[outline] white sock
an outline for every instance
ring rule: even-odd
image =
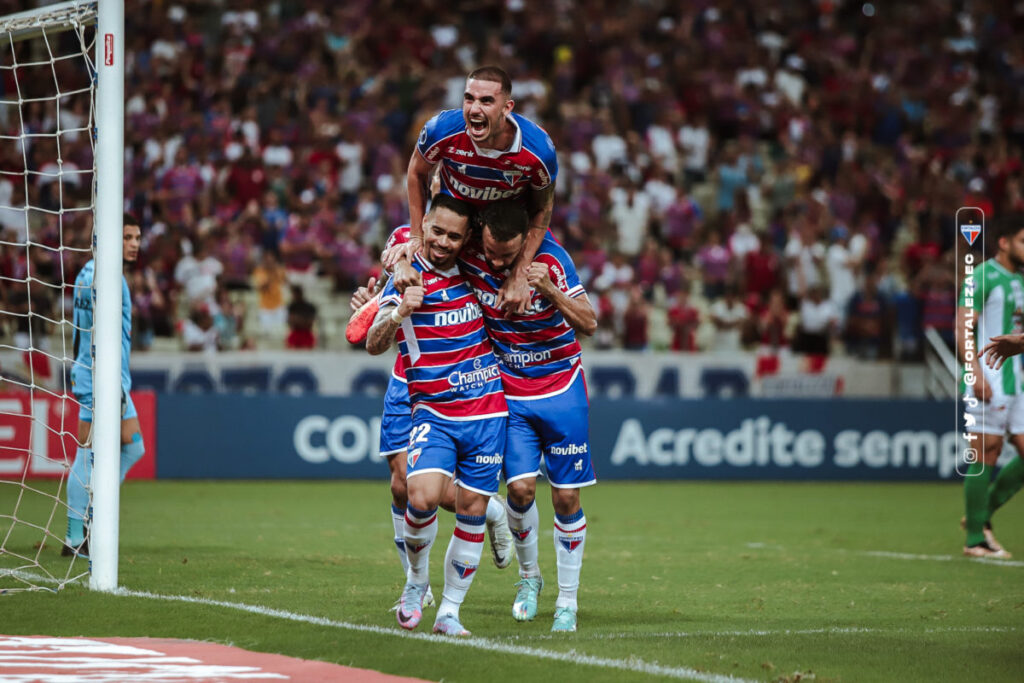
[[[553,533],[556,555],[559,590],[559,594],[555,604],[556,609],[566,607],[576,610],[579,581],[583,558],[586,534],[586,519],[582,508],[572,515],[564,516],[556,514]]]
[[[392,504],[391,507],[391,515],[393,523],[394,533],[394,541],[396,548],[403,570],[403,574],[408,574],[409,564],[406,553],[404,536],[405,532],[405,510]]]
[[[536,578],[541,576],[538,562],[539,514],[534,500],[525,509],[515,505],[510,500],[506,500],[506,508],[510,530],[513,536],[521,578]]]
[[[451,614],[458,618],[460,607],[472,582],[479,564],[483,547],[486,517],[482,516],[457,515],[455,529],[445,557],[445,584],[442,602],[438,609],[438,615]]]
[[[504,513],[504,506],[498,501],[496,497],[492,496],[488,500],[486,512],[486,521],[488,525],[494,524],[496,522],[500,521]]]
[[[437,509],[426,511],[417,510],[410,505],[406,509],[404,524],[404,537],[406,554],[409,565],[407,580],[412,583],[419,585],[429,583],[429,554],[437,534]]]

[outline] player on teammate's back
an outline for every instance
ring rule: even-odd
[[[422,234],[421,224],[427,204],[429,179],[434,166],[440,163],[441,192],[469,202],[478,208],[490,202],[509,198],[525,200],[530,216],[530,230],[523,249],[499,295],[498,307],[522,313],[530,304],[530,291],[526,273],[548,229],[554,201],[554,188],[558,170],[554,145],[545,131],[525,117],[514,113],[510,77],[497,66],[484,66],[468,74],[462,109],[443,111],[425,123],[409,162],[407,181],[411,233],[414,243]]]
[[[87,556],[88,550],[86,519],[88,514],[92,464],[91,431],[93,400],[93,380],[92,334],[94,323],[93,315],[95,296],[93,287],[95,260],[90,260],[79,273],[74,284],[73,340],[74,362],[71,369],[72,393],[80,405],[78,437],[79,446],[68,478],[67,493],[68,510],[66,535],[62,555],[76,554]],[[130,395],[131,383],[129,364],[131,345],[131,297],[127,282],[122,276],[122,348],[121,361],[122,405],[120,475],[122,482],[130,469],[145,453],[137,412]],[[141,233],[138,220],[126,213],[123,218],[123,261],[126,267],[136,262],[141,244]]]
[[[1014,357],[997,369],[984,365],[977,353],[970,362],[964,362],[966,372],[971,372],[976,378],[975,385],[965,385],[965,394],[969,400],[966,410],[976,423],[966,428],[975,438],[972,442],[979,454],[978,462],[969,463],[964,482],[966,540],[963,553],[973,557],[1009,558],[1010,554],[995,540],[990,523],[992,514],[1019,489],[1024,478],[1024,466],[1019,455],[1024,451],[1024,405],[1021,358]],[[993,337],[1021,332],[1024,327],[1024,279],[1019,272],[1024,263],[1024,217],[1008,215],[995,223],[998,252],[975,269],[974,278],[977,284],[972,294],[965,285],[960,296],[957,321],[974,321],[975,349],[988,345]],[[1018,453],[1001,471],[995,482],[990,485],[992,471],[1002,450],[1004,437],[1007,432]],[[967,338],[964,324],[957,324],[959,358],[964,361]]]
[[[450,635],[469,635],[460,620],[459,610],[477,570],[483,545],[487,499],[497,492],[505,437],[507,410],[496,360],[484,328],[479,305],[455,263],[469,231],[470,206],[443,194],[435,199],[424,221],[424,247],[412,266],[421,273],[422,284],[407,287],[401,295],[392,281],[381,295],[381,308],[367,338],[367,350],[374,355],[385,352],[397,335],[412,405],[412,427],[408,443],[407,474],[408,502],[405,521],[405,546],[410,569],[396,615],[399,625],[413,630],[422,618],[423,597],[429,584],[429,553],[437,534],[437,507],[446,484],[454,477],[456,485],[456,527],[445,557],[445,588],[433,631]]]

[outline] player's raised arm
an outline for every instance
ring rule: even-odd
[[[577,333],[588,337],[593,335],[597,328],[597,315],[585,291],[573,297],[567,295],[551,280],[548,265],[541,262],[534,262],[528,267],[527,274],[528,285],[550,301],[562,314],[566,321]]]
[[[427,162],[417,148],[413,150],[410,160],[407,173],[407,188],[410,217],[410,236],[406,251],[409,258],[422,246],[422,222],[426,211],[431,173],[435,166]],[[388,254],[389,262],[384,265],[389,268],[393,267],[399,254]]]
[[[425,291],[422,287],[413,286],[407,288],[398,305],[386,305],[381,307],[368,333],[366,347],[368,352],[372,355],[378,355],[385,352],[390,347],[396,332],[404,320],[422,305]]]

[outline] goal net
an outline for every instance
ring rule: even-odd
[[[84,578],[90,570],[87,558],[61,556],[67,521],[66,486],[78,446],[78,408],[71,394],[69,371],[74,360],[72,303],[75,276],[94,254],[93,229],[96,205],[96,46],[97,2],[67,2],[0,18],[0,578],[0,591],[47,589],[52,591]]]

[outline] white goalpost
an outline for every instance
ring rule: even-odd
[[[120,457],[124,63],[124,0],[74,1],[46,6],[0,18],[0,368],[0,593],[16,590],[57,589],[88,576],[91,589],[115,591],[118,581],[119,465]],[[95,258],[93,317],[92,339],[93,417],[91,440],[94,460],[89,488],[91,517],[88,521],[89,559],[61,557],[67,514],[66,485],[77,448],[78,427],[68,370],[75,361],[71,340],[74,335],[71,299],[75,276],[88,259]]]

